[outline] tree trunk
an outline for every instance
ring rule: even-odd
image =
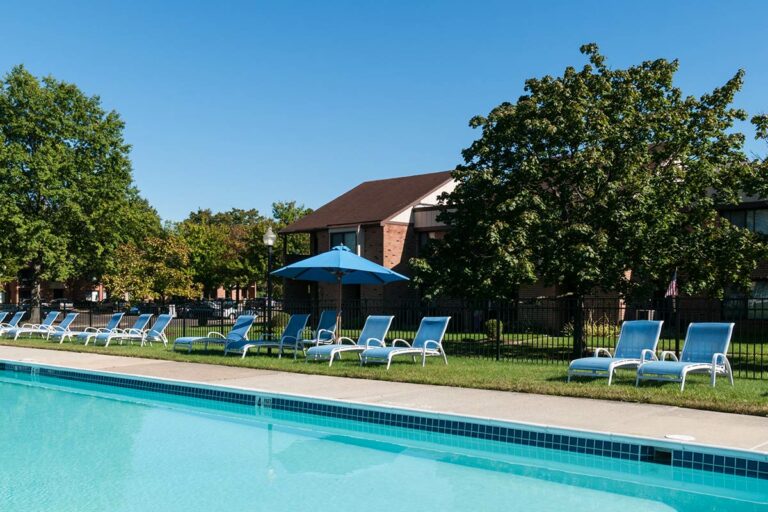
[[[582,294],[576,294],[573,298],[573,359],[583,357],[586,346],[586,339],[584,325],[584,298]]]
[[[31,281],[32,285],[31,294],[31,301],[30,322],[38,325],[41,321],[41,304],[42,300],[41,295],[41,284],[40,275],[42,270],[42,266],[38,261],[32,264],[32,276]]]

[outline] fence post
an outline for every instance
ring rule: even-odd
[[[573,343],[573,358],[576,359],[582,357],[584,349],[584,320],[583,316],[584,310],[584,301],[582,296],[578,294],[570,301],[575,309],[573,312],[574,314]]]
[[[501,305],[497,299],[495,308],[496,310],[495,336],[496,340],[496,355],[495,357],[496,361],[500,361],[501,357]]]
[[[89,302],[89,326],[93,327],[93,310],[95,303],[93,302]]]
[[[185,304],[185,312],[182,319],[182,335],[184,338],[187,334],[187,328],[186,330],[187,323],[187,319],[189,315],[189,303]]]
[[[680,320],[679,305],[677,297],[673,297],[673,313],[675,316],[675,354],[678,358],[680,354]]]
[[[224,299],[220,299],[219,306],[220,327],[219,332],[223,334],[224,332],[224,303],[225,305]]]

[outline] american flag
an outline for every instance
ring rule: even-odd
[[[665,293],[665,297],[672,297],[674,298],[678,296],[677,273],[676,269]]]

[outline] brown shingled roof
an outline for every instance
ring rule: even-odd
[[[310,232],[336,226],[379,223],[389,218],[410,206],[417,204],[424,197],[451,179],[451,170],[425,174],[364,182],[280,231],[282,233]]]

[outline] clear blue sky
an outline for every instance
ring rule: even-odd
[[[765,32],[768,1],[521,2],[311,1],[204,1],[20,1],[4,2],[0,15],[0,69],[4,73],[20,62],[37,75],[49,74],[77,84],[88,93],[100,95],[106,107],[117,110],[127,123],[125,135],[131,145],[136,185],[166,220],[179,220],[198,207],[220,210],[254,207],[267,214],[273,201],[294,199],[315,208],[361,181],[450,169],[461,161],[460,152],[475,136],[466,121],[506,100],[516,100],[527,77],[561,73],[565,66],[585,63],[577,48],[584,42],[597,42],[614,67],[660,57],[681,59],[678,83],[687,94],[700,94],[726,81],[739,67],[746,70],[746,84],[736,103],[751,113],[768,111],[768,39]],[[747,149],[763,154],[765,146],[750,139]]]

